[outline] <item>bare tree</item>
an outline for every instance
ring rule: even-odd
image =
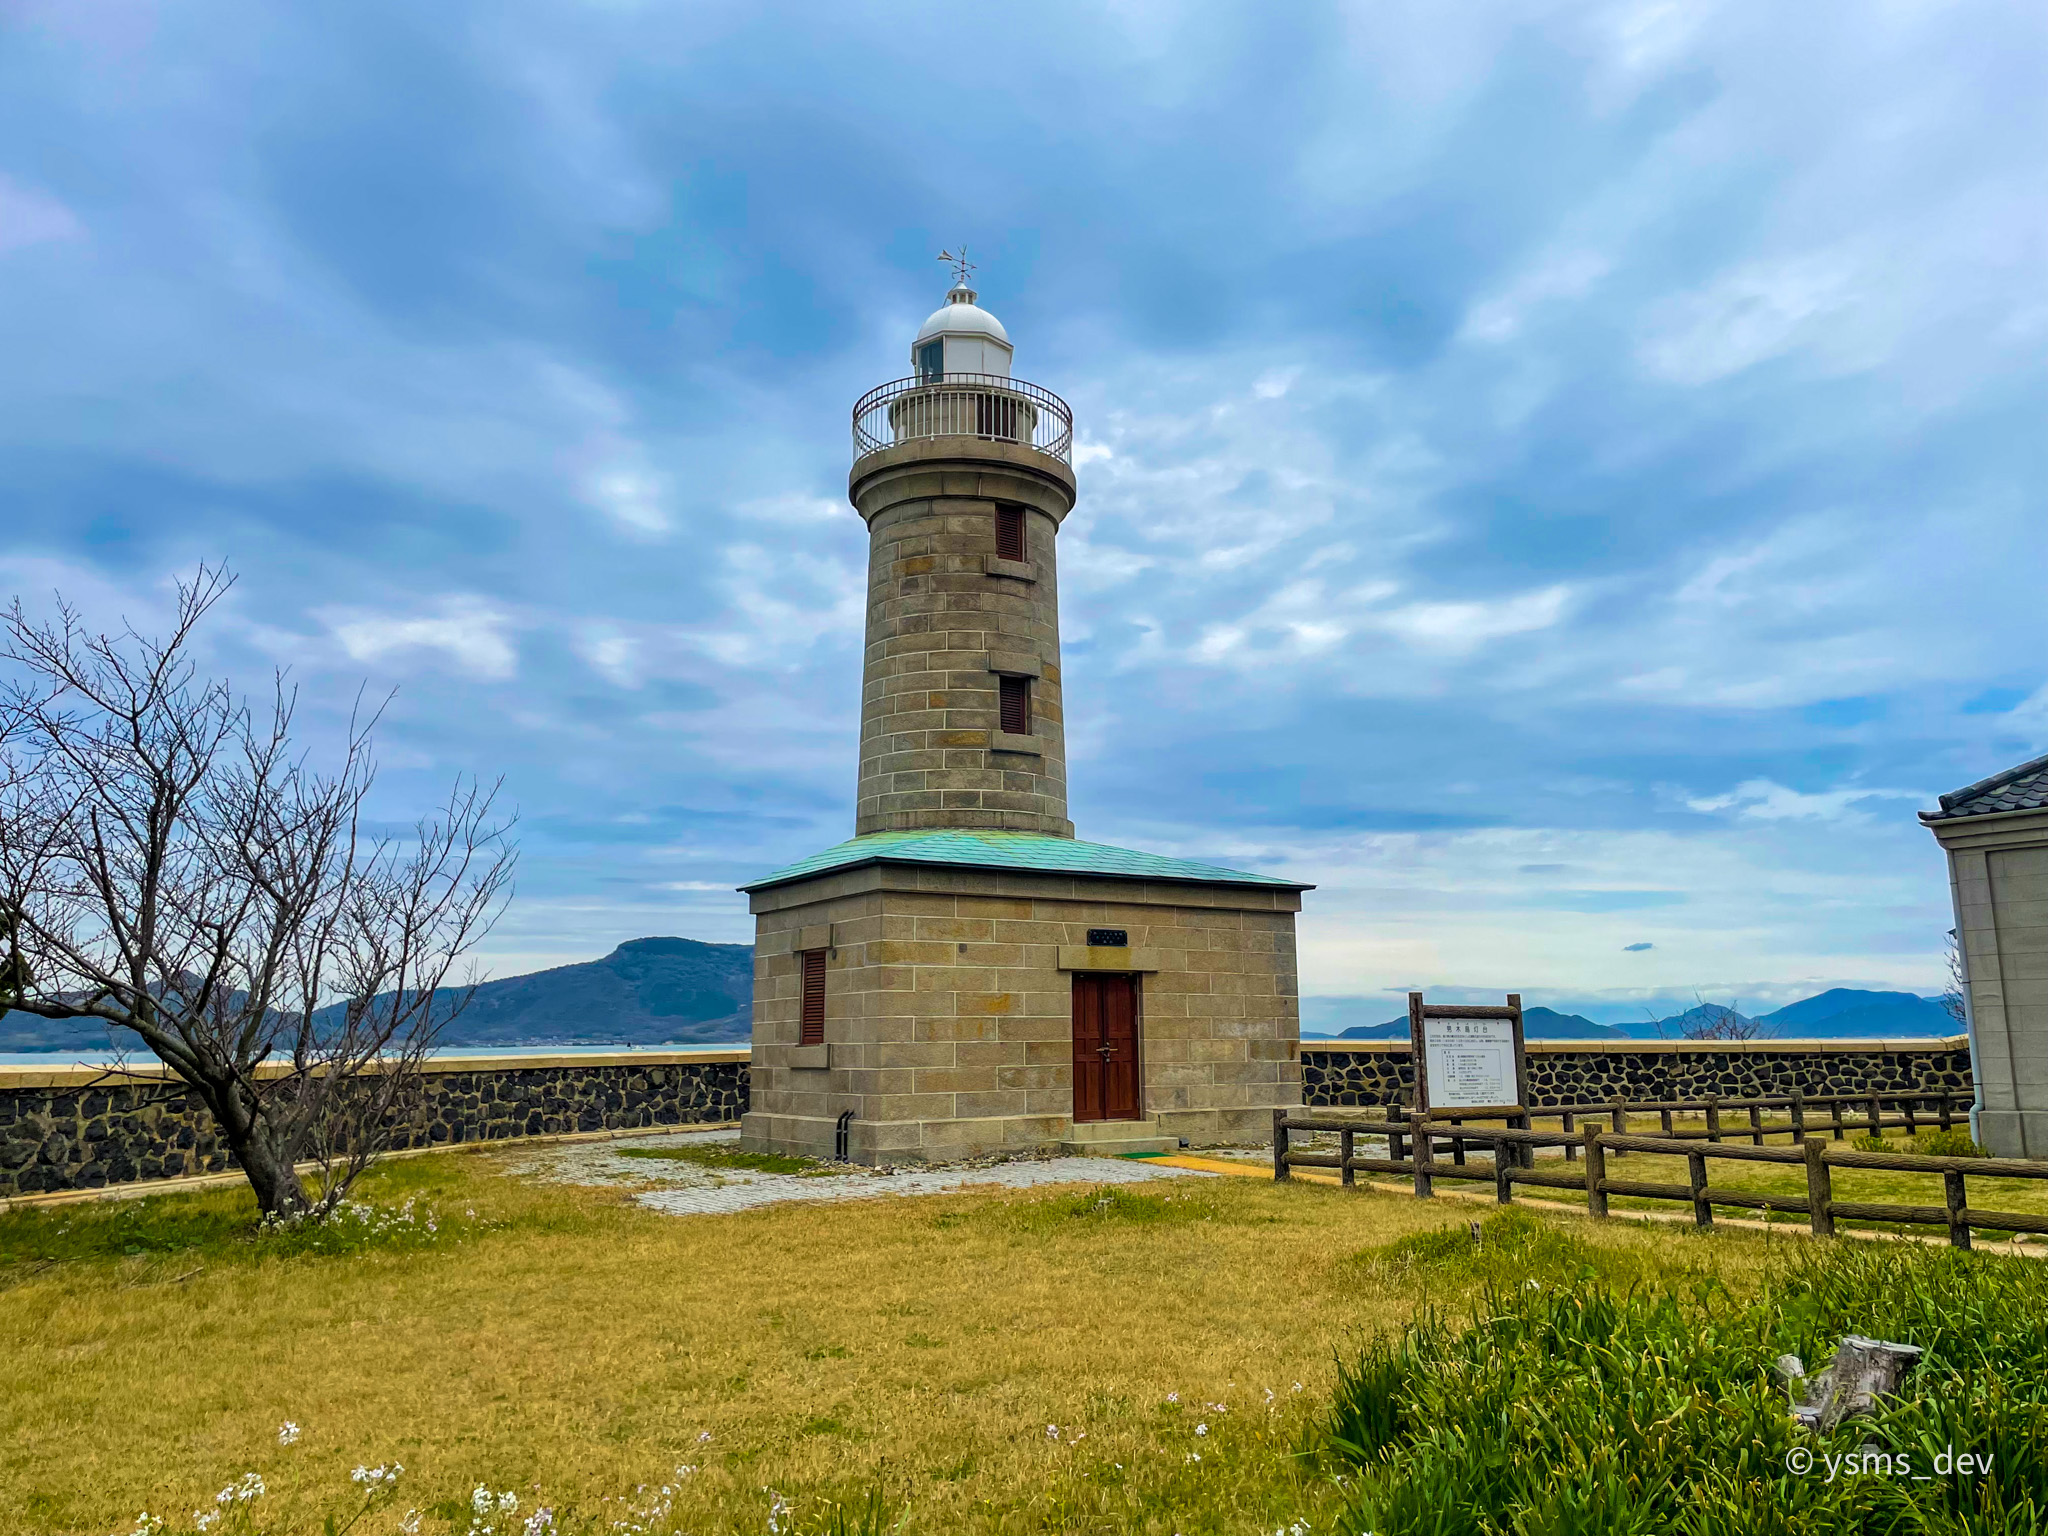
[[[1700,1041],[1736,1041],[1768,1037],[1772,1032],[1771,1028],[1759,1020],[1742,1016],[1735,1004],[1724,1007],[1707,1003],[1695,992],[1696,1007],[1670,1021],[1651,1020],[1660,1038]],[[1675,1036],[1666,1025],[1672,1023],[1678,1025]]]
[[[33,623],[17,598],[0,624],[0,916],[0,1006],[54,1019],[95,1018],[137,1037],[207,1106],[268,1218],[325,1217],[393,1134],[419,1092],[421,1063],[441,1026],[468,1000],[475,978],[448,986],[455,965],[489,929],[509,892],[514,856],[492,787],[458,780],[438,812],[401,837],[368,830],[363,809],[374,778],[370,734],[377,712],[357,710],[331,767],[317,770],[291,742],[296,695],[280,674],[268,705],[255,709],[224,681],[201,679],[189,653],[195,628],[233,583],[224,569],[204,567],[177,588],[176,614],[167,638],[91,633],[60,597],[53,622]],[[318,1195],[309,1195],[299,1165],[311,1161],[320,1169]]]

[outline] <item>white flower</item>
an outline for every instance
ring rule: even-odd
[[[1200,1453],[1191,1451],[1187,1453],[1186,1460],[1189,1463],[1197,1463],[1201,1461]]]
[[[509,1513],[515,1511],[518,1503],[517,1494],[509,1490],[498,1494],[496,1505],[499,1512]]]
[[[301,1438],[301,1427],[294,1422],[287,1421],[280,1428],[278,1432],[278,1443],[282,1446],[292,1446]]]
[[[1059,1430],[1057,1425],[1049,1423],[1046,1427],[1046,1437],[1050,1440],[1057,1440],[1059,1437]]]
[[[473,1491],[471,1499],[471,1506],[474,1513],[480,1515],[490,1513],[493,1507],[493,1500],[491,1492],[485,1484],[478,1484]]]
[[[1296,1393],[1303,1391],[1303,1384],[1297,1381],[1292,1384],[1291,1390]]]
[[[201,1532],[206,1532],[222,1518],[219,1510],[208,1512],[194,1512],[194,1527]]]
[[[1178,1392],[1172,1392],[1167,1395],[1165,1401],[1170,1404],[1178,1403],[1179,1397]]]
[[[406,1536],[417,1536],[422,1518],[422,1512],[417,1509],[410,1509],[404,1517],[399,1521],[399,1529]]]
[[[710,1443],[713,1438],[711,1431],[706,1430],[701,1432],[697,1438],[697,1443],[701,1444]]]
[[[1532,1277],[1525,1282],[1525,1288],[1533,1291],[1541,1289],[1540,1283]]]
[[[1206,1436],[1208,1433],[1208,1426],[1204,1423],[1196,1425],[1195,1432],[1196,1436]]]
[[[265,1493],[265,1486],[259,1474],[252,1471],[244,1474],[242,1478],[222,1489],[215,1497],[216,1504],[223,1506],[232,1502],[247,1502]]]
[[[523,1528],[523,1536],[554,1536],[555,1530],[554,1519],[551,1508],[542,1507],[525,1521]]]

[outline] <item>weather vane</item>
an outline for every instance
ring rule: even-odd
[[[936,259],[952,263],[956,270],[956,286],[963,287],[968,286],[969,274],[976,269],[974,264],[967,260],[967,246],[962,244],[958,253],[943,250]]]

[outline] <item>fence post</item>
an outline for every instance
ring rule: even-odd
[[[1352,1164],[1354,1153],[1354,1131],[1347,1127],[1340,1132],[1340,1183],[1344,1186],[1351,1186],[1355,1184],[1355,1174]]]
[[[1719,1094],[1708,1095],[1706,1106],[1707,1140],[1717,1143],[1722,1140]]]
[[[1752,1129],[1752,1144],[1758,1146],[1762,1146],[1764,1142],[1764,1135],[1762,1127],[1762,1106],[1754,1103],[1749,1108],[1749,1118]]]
[[[1455,1134],[1452,1138],[1452,1158],[1455,1166],[1464,1166],[1466,1161],[1466,1148],[1464,1138]],[[1454,1131],[1463,1125],[1462,1118],[1454,1118],[1449,1122]]]
[[[1494,1144],[1494,1162],[1497,1203],[1504,1205],[1512,1203],[1512,1173],[1518,1162],[1517,1150],[1513,1144],[1497,1141]]]
[[[1662,1133],[1668,1138],[1674,1131],[1673,1112],[1670,1107],[1666,1106],[1660,1109],[1660,1122]]]
[[[1943,1173],[1949,1235],[1952,1247],[1968,1250],[1971,1246],[1971,1234],[1966,1215],[1965,1175],[1960,1169],[1947,1169]]]
[[[1688,1153],[1689,1177],[1696,1225],[1703,1228],[1712,1226],[1712,1207],[1704,1197],[1707,1186],[1706,1159],[1704,1152],[1694,1150]]]
[[[1611,1124],[1614,1135],[1623,1135],[1627,1133],[1628,1122],[1625,1104],[1617,1101],[1611,1108]],[[1617,1148],[1614,1154],[1618,1157],[1626,1154]]]
[[[1882,1132],[1881,1118],[1882,1104],[1881,1095],[1873,1091],[1869,1096],[1870,1126],[1870,1134],[1874,1136],[1881,1136]]]
[[[1805,1140],[1805,1110],[1803,1089],[1796,1087],[1791,1090],[1791,1117],[1795,1145]]]
[[[1410,1114],[1409,1135],[1412,1145],[1413,1179],[1414,1194],[1419,1198],[1433,1198],[1433,1187],[1430,1166],[1434,1158],[1433,1138],[1427,1115],[1416,1110]]]
[[[1568,1109],[1563,1111],[1561,1128],[1564,1134],[1571,1135],[1576,1129],[1574,1113]],[[1564,1148],[1565,1161],[1570,1162],[1578,1156],[1579,1148],[1571,1143],[1567,1143]]]
[[[1600,1127],[1596,1124],[1586,1126],[1584,1135],[1585,1171],[1588,1211],[1591,1217],[1606,1217],[1608,1213],[1607,1195],[1603,1186],[1605,1179],[1605,1149],[1602,1143]]]
[[[1287,1125],[1287,1110],[1275,1109],[1274,1114],[1273,1149],[1274,1157],[1274,1181],[1286,1181],[1292,1176],[1288,1163],[1289,1133]]]
[[[1909,1137],[1917,1136],[1916,1098],[1909,1094],[1903,1101],[1903,1111],[1905,1122],[1905,1128]]]
[[[1810,1229],[1814,1236],[1834,1236],[1830,1171],[1825,1161],[1826,1140],[1818,1136],[1802,1139],[1810,1214]]]
[[[1952,1123],[1951,1114],[1952,1094],[1945,1088],[1940,1095],[1938,1103],[1940,1128],[1945,1131],[1951,1129]]]

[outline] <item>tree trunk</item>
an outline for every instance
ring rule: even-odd
[[[263,1216],[288,1219],[308,1212],[313,1207],[293,1162],[276,1148],[268,1125],[258,1116],[239,1127],[223,1127],[229,1146],[240,1163]]]

